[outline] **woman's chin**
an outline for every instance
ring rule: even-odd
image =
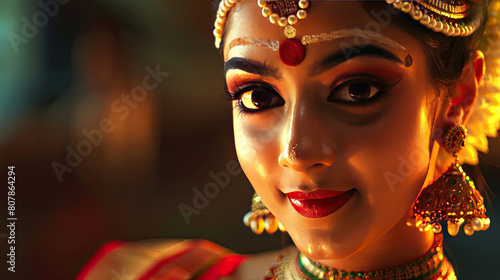
[[[291,237],[299,250],[308,257],[314,260],[323,260],[327,259],[329,260],[342,259],[348,257],[358,251],[362,245],[363,237],[358,237],[354,236],[346,230],[321,230],[303,229],[296,238],[294,233],[289,231]]]

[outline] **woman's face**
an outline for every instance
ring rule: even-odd
[[[313,259],[340,259],[351,255],[386,235],[397,223],[406,218],[413,202],[425,181],[429,163],[434,102],[436,94],[427,73],[428,67],[422,46],[408,31],[393,23],[377,22],[359,2],[312,3],[306,18],[295,25],[299,40],[302,36],[334,32],[343,36],[333,40],[305,45],[306,55],[304,61],[297,66],[287,66],[280,59],[278,52],[259,43],[257,39],[284,41],[283,28],[272,24],[264,16],[254,0],[236,4],[226,25],[224,56],[227,87],[233,98],[235,143],[240,163],[249,180],[268,208],[285,227],[300,250]],[[407,67],[408,55],[414,63]],[[250,43],[241,44],[243,38]]]

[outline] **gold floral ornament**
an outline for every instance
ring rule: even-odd
[[[462,151],[458,154],[462,164],[466,163],[474,165],[478,165],[478,151],[485,153],[489,153],[487,137],[497,137],[497,132],[500,127],[500,2],[497,0],[490,5],[489,9],[489,17],[484,34],[479,41],[478,48],[485,54],[485,74],[482,82],[479,88],[478,98],[474,106],[468,122],[466,126],[468,130],[469,140]],[[440,154],[441,158],[446,155]]]

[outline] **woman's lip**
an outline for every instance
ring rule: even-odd
[[[292,192],[286,194],[295,210],[301,215],[308,218],[319,218],[327,216],[335,212],[343,206],[351,197],[354,193],[354,189],[344,192],[325,190],[317,190],[309,193],[301,192]]]
[[[308,192],[303,192],[299,191],[286,193],[286,194],[289,198],[296,199],[317,199],[330,198],[342,195],[342,194],[346,193],[345,191],[323,190],[314,190],[316,191]]]

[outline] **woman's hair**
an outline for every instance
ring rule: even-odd
[[[478,28],[472,35],[465,37],[457,37],[447,36],[441,33],[432,31],[418,22],[412,19],[409,15],[397,10],[401,15],[397,15],[393,17],[398,26],[404,26],[405,31],[414,35],[424,43],[422,45],[427,54],[428,61],[431,68],[429,73],[429,77],[434,83],[437,88],[441,98],[448,103],[458,92],[458,81],[459,81],[467,61],[470,57],[471,53],[476,49],[480,38],[484,31],[486,25],[488,12],[487,11],[487,6],[479,5],[472,5],[471,14],[482,11],[485,17]],[[380,1],[367,2],[366,10],[373,9],[387,9],[387,3]]]
[[[472,35],[465,37],[451,37],[431,30],[412,19],[409,15],[397,10],[390,19],[396,23],[401,23],[394,26],[403,26],[406,32],[413,34],[424,43],[423,46],[427,54],[429,64],[431,67],[429,74],[429,78],[433,81],[438,90],[440,97],[446,101],[450,101],[458,91],[458,82],[460,78],[467,61],[470,57],[472,51],[476,49],[479,39],[484,31],[487,20],[487,6],[473,4],[471,14],[475,13],[482,9],[485,17],[478,28]],[[365,2],[365,7],[366,11],[387,9],[388,5],[383,1]],[[210,0],[214,13],[214,20],[220,0]]]

